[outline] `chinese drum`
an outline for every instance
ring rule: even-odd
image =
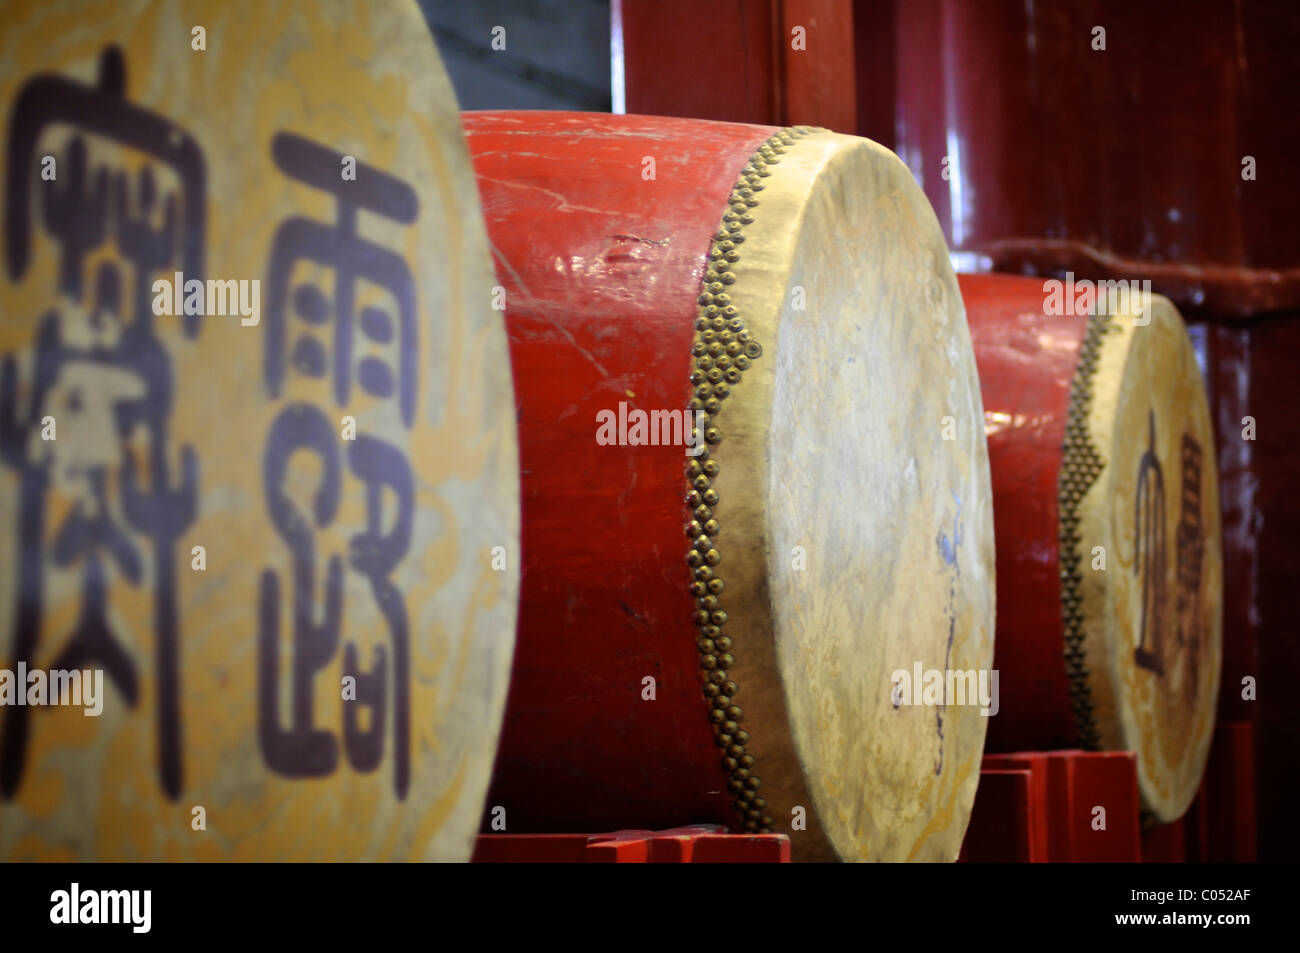
[[[669,828],[694,822],[789,834],[796,859],[952,860],[958,853],[976,787],[986,722],[977,704],[928,706],[897,697],[897,672],[988,669],[992,661],[994,570],[991,501],[980,394],[958,289],[934,215],[901,161],[874,142],[806,127],[784,129],[667,118],[556,113],[468,113],[464,118],[505,304],[520,431],[523,573],[513,678],[484,829],[518,832]]]
[[[1000,670],[1001,710],[988,729],[991,751],[1076,747],[1137,752],[1139,792],[1146,812],[1163,823],[1180,817],[1196,793],[1212,739],[1220,670],[1222,573],[1218,496],[1213,435],[1202,379],[1180,314],[1168,300],[1127,282],[1115,286],[993,275],[962,275],[960,281],[981,378],[996,512],[998,600],[996,667]]]
[[[454,97],[416,4],[122,1],[112,5],[26,0],[6,6],[0,48],[3,251],[0,286],[0,857],[7,859],[468,859],[479,823],[508,682],[518,593],[518,469],[511,386],[501,315],[491,309],[492,264]]]

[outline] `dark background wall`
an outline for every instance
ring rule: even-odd
[[[608,112],[611,106],[610,71],[610,0],[419,0],[463,109],[563,109]],[[492,49],[493,28],[499,26],[505,29],[505,50]]]

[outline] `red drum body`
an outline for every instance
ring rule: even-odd
[[[1212,734],[1221,656],[1222,567],[1213,434],[1200,375],[1182,320],[1167,299],[1135,289],[1117,289],[997,275],[962,275],[960,281],[980,371],[994,489],[999,607],[995,666],[1000,670],[1001,711],[988,730],[991,751],[1074,747],[1135,750],[1139,757],[1139,786],[1146,810],[1164,822],[1180,817],[1197,790]]]
[[[513,682],[489,805],[512,831],[593,831],[714,821],[740,830],[789,832],[796,859],[954,859],[969,815],[986,721],[974,707],[941,711],[891,703],[891,674],[914,665],[988,668],[992,650],[991,518],[978,387],[954,278],[932,212],[899,161],[873,142],[827,132],[659,118],[536,113],[468,114],[464,118],[506,304],[521,437],[523,582]],[[917,378],[895,379],[906,353],[917,355]],[[927,373],[946,381],[942,389],[917,386]],[[940,437],[944,416],[952,418],[956,440]]]

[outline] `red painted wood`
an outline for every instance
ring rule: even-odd
[[[892,0],[854,0],[853,7],[854,58],[851,64],[853,72],[852,79],[837,77],[827,83],[830,89],[840,89],[850,82],[854,85],[857,127],[854,131],[892,150],[896,149],[895,113],[899,87],[906,64],[897,62],[895,37],[897,14]]]
[[[716,825],[694,825],[665,831],[630,830],[598,835],[504,834],[479,834],[473,857],[474,862],[495,863],[790,863],[790,845],[788,835],[726,834]]]
[[[1033,806],[1028,816],[1029,836],[1029,853],[1028,858],[1030,862],[1045,862],[1052,859],[1050,839],[1052,810],[1055,805],[1050,795],[1048,761],[1041,753],[1022,754],[997,754],[984,756],[981,771],[1028,771],[1030,775],[1029,796]]]
[[[972,861],[1133,862],[1142,857],[1135,756],[1130,752],[1093,752],[1066,750],[1046,752],[1020,752],[985,756],[976,801],[961,858]],[[1095,807],[1105,808],[1105,829],[1097,829]]]
[[[1257,437],[1252,450],[1253,470],[1258,483],[1258,520],[1255,531],[1257,537],[1260,633],[1258,669],[1253,674],[1257,683],[1257,701],[1248,703],[1259,706],[1256,737],[1260,861],[1291,862],[1300,854],[1300,828],[1295,819],[1296,752],[1300,750],[1300,713],[1291,684],[1292,675],[1300,670],[1300,603],[1297,599],[1297,582],[1300,578],[1300,450],[1300,401],[1295,356],[1300,353],[1300,313],[1262,320],[1251,327],[1251,395],[1249,412],[1257,420]],[[1243,687],[1239,678],[1234,685],[1224,682],[1223,690],[1241,695]]]
[[[782,834],[728,834],[724,835],[704,835],[695,839],[693,863],[791,863],[791,853],[789,836]]]
[[[1085,318],[1063,316],[1044,319],[1042,280],[1003,275],[959,275],[980,378],[993,486],[998,609],[994,667],[1000,672],[1001,711],[990,720],[986,745],[988,751],[1040,750],[1071,747],[1077,740],[1064,659],[1059,576],[1057,483],[1071,382],[1086,325]]]
[[[1206,859],[1213,862],[1253,862],[1257,859],[1256,832],[1254,724],[1248,721],[1218,723],[1203,791],[1206,815],[1207,837]]]
[[[535,835],[479,834],[470,862],[477,863],[585,863],[587,859],[587,850],[591,837],[584,834],[545,834]]]
[[[1255,442],[1242,439],[1242,418],[1254,414],[1251,392],[1251,328],[1193,325],[1190,330],[1200,330],[1205,340],[1205,378],[1216,436],[1224,575],[1222,680],[1218,706],[1220,720],[1255,720],[1258,707],[1255,702],[1242,699],[1242,679],[1259,673],[1260,608],[1259,603],[1259,481],[1254,462]]]
[[[780,124],[779,59],[778,51],[779,9],[776,0],[613,0],[611,23],[611,46],[622,53],[627,112],[751,123]]]
[[[499,278],[507,293],[506,319],[518,406],[521,469],[523,573],[512,684],[488,807],[505,806],[510,831],[608,830],[632,826],[656,829],[701,822],[732,823],[734,813],[700,687],[686,556],[684,450],[681,446],[604,447],[595,442],[597,411],[628,407],[683,411],[688,401],[693,319],[707,252],[735,179],[769,128],[659,118],[558,113],[466,113],[465,123]],[[655,678],[656,700],[643,700],[643,678]],[[647,156],[655,158],[655,179],[641,178]]]
[[[900,63],[896,108],[897,150],[920,179],[954,248],[985,254],[998,271],[1045,273],[1070,268],[1082,278],[1147,278],[1184,308],[1202,308],[1220,320],[1300,305],[1300,195],[1288,172],[1300,150],[1300,125],[1276,119],[1294,115],[1300,102],[1300,8],[1292,3],[1232,3],[1225,0],[1089,0],[1074,4],[1027,4],[1019,0],[909,0],[896,3],[897,33],[874,35],[859,58],[878,50]],[[1106,50],[1092,49],[1093,27],[1106,27]],[[1242,159],[1256,159],[1256,179],[1242,180]],[[948,177],[941,176],[943,158],[949,158]]]
[[[777,122],[783,125],[813,125],[852,135],[857,129],[856,85],[853,81],[855,61],[854,5],[851,0],[784,0],[780,5],[779,59],[781,108]],[[794,29],[803,27],[803,49],[794,49]]]
[[[1053,754],[1064,764],[1063,787],[1057,787],[1055,791],[1068,790],[1069,861],[1077,862],[1137,862],[1141,856],[1140,825],[1140,803],[1137,789],[1136,756],[1131,752],[1062,752]],[[1094,828],[1095,810],[1099,806],[1105,809],[1106,829]]]
[[[815,125],[850,134],[857,129],[854,12],[853,0],[614,0],[611,13],[611,42],[616,70],[621,60],[627,112],[782,125]],[[794,49],[794,27],[803,27],[802,49]]]
[[[1037,859],[1034,853],[1035,829],[1038,825],[1037,813],[1039,806],[1033,794],[1032,772],[1028,769],[1002,770],[981,770],[980,782],[959,860],[972,863],[1031,862]]]
[[[1142,862],[1147,863],[1182,863],[1192,859],[1188,857],[1186,847],[1186,826],[1184,817],[1170,824],[1162,825],[1144,831],[1142,835]]]
[[[987,255],[992,267],[1006,272],[1073,270],[1081,278],[1148,278],[1182,308],[1233,319],[1300,306],[1300,195],[1289,172],[1300,149],[1300,124],[1280,121],[1300,106],[1300,8],[1292,3],[1233,3],[1226,0],[1089,0],[1074,4],[1027,4],[1020,0],[772,0],[620,0],[628,110],[744,121],[813,124],[869,136],[895,149],[919,177],[954,248]],[[801,63],[789,48],[789,25],[814,18],[831,21],[833,32]],[[1092,49],[1094,26],[1106,28],[1106,50]],[[1255,180],[1242,180],[1243,157],[1256,160]]]

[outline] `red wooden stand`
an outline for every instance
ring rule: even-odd
[[[1253,862],[1257,859],[1255,798],[1254,728],[1248,721],[1219,722],[1201,790],[1187,813],[1177,822],[1147,831],[1143,837],[1142,858],[1148,862]]]
[[[960,859],[969,862],[1138,862],[1255,861],[1256,855],[1253,730],[1250,722],[1230,721],[1219,724],[1205,780],[1189,811],[1178,822],[1141,831],[1135,757],[1132,752],[1089,752],[1074,750],[985,755],[980,783]],[[473,862],[630,863],[791,862],[788,836],[732,834],[720,825],[696,825],[660,831],[627,830],[601,834],[481,834],[477,841]],[[1105,808],[1103,829],[1097,807]]]
[[[484,863],[516,862],[522,863],[790,863],[790,845],[788,836],[780,834],[757,835],[725,833],[725,828],[715,825],[696,825],[661,831],[629,830],[602,834],[479,834],[472,861]]]
[[[1202,788],[1186,814],[1176,822],[1141,831],[1134,756],[1131,752],[1058,751],[989,755],[984,757],[980,783],[960,860],[975,862],[1250,862],[1256,859],[1253,734],[1250,722],[1232,721],[1219,724]],[[1097,807],[1105,807],[1105,830],[1099,828]]]
[[[960,860],[975,862],[1002,862],[1091,861],[1134,862],[1141,857],[1135,758],[1131,752],[1091,752],[1069,750],[985,755],[980,784]]]

